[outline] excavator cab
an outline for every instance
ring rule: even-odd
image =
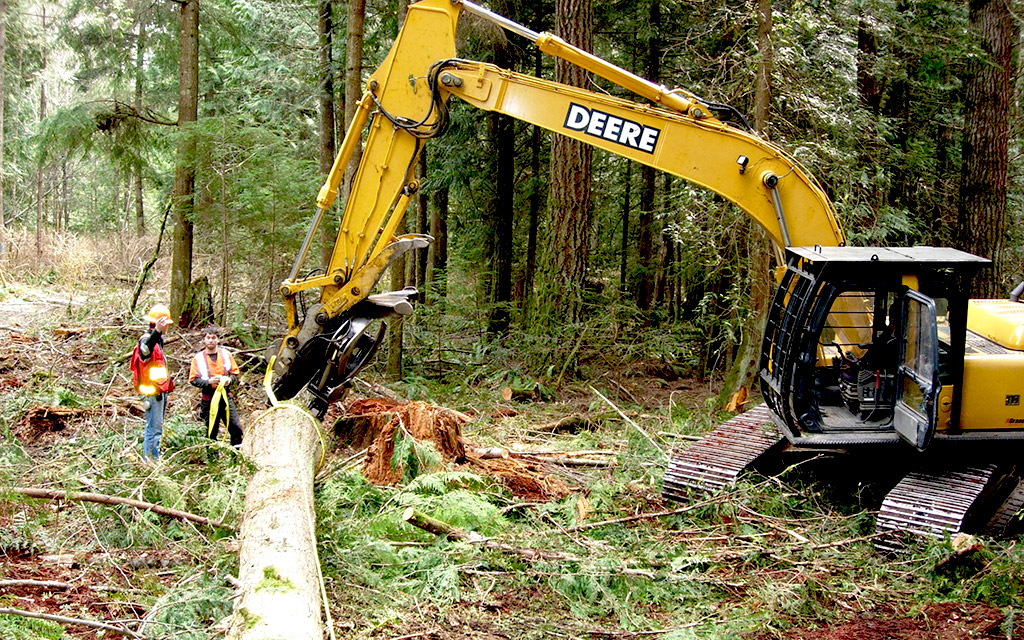
[[[918,450],[926,449],[936,431],[955,428],[963,370],[969,280],[990,261],[954,249],[927,247],[891,248],[827,247],[787,248],[787,267],[770,307],[761,356],[761,389],[776,425],[792,444],[839,446],[905,441]]]

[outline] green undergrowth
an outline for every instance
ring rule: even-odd
[[[878,555],[872,547],[874,513],[885,484],[860,469],[829,459],[811,459],[746,474],[733,490],[684,505],[661,501],[660,490],[669,451],[710,430],[722,417],[708,383],[692,380],[684,391],[653,394],[643,401],[604,376],[558,384],[560,366],[555,357],[546,370],[490,363],[469,380],[444,380],[414,373],[399,389],[421,389],[410,395],[477,416],[462,429],[472,443],[507,449],[562,452],[612,463],[590,467],[536,461],[531,471],[569,486],[567,495],[549,500],[513,495],[499,479],[474,466],[446,463],[434,448],[397,434],[392,465],[403,472],[397,486],[373,486],[353,464],[330,465],[315,487],[316,529],[325,587],[338,637],[374,640],[465,628],[496,637],[533,638],[623,636],[630,633],[654,633],[665,639],[787,638],[797,629],[832,623],[883,607],[911,613],[937,601],[988,602],[1011,614],[1024,607],[1019,541],[983,541],[976,553],[953,562],[951,541],[939,540],[894,558]],[[0,555],[17,564],[46,556],[75,555],[85,579],[116,572],[116,589],[102,596],[146,638],[218,638],[216,626],[232,609],[230,576],[238,574],[235,535],[229,529],[195,525],[127,507],[73,501],[45,502],[6,491],[0,494]],[[161,464],[148,466],[139,458],[142,419],[121,412],[97,411],[64,433],[47,433],[30,442],[21,435],[25,413],[36,405],[100,408],[99,394],[56,377],[38,376],[23,386],[3,391],[0,406],[0,487],[46,487],[135,498],[238,526],[250,465],[230,447],[210,444],[201,426],[181,410],[168,417]],[[0,614],[0,638],[66,638],[54,623]],[[459,541],[432,534],[402,520],[409,507],[466,533]],[[571,430],[540,428],[570,414],[582,418]],[[500,394],[505,387],[532,392],[508,402]],[[0,593],[0,608],[19,606],[17,601]]]

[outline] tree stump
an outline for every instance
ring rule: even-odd
[[[321,640],[324,634],[315,533],[313,478],[321,447],[317,421],[304,409],[292,404],[281,404],[257,416],[246,434],[241,450],[257,468],[246,489],[244,513],[239,536],[239,596],[229,623],[228,640]]]
[[[214,317],[213,307],[212,288],[207,276],[202,276],[190,284],[186,290],[184,302],[178,320],[178,325],[182,328],[204,327],[213,323]]]

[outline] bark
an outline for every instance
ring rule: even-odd
[[[986,55],[972,62],[965,84],[966,94],[962,169],[957,221],[957,248],[994,260],[993,271],[984,270],[974,281],[973,293],[981,297],[999,297],[1006,292],[1001,291],[1004,249],[1006,237],[1009,118],[1011,112],[1012,52],[1017,30],[1008,0],[971,0],[969,4],[971,24]]]
[[[544,274],[546,281],[540,293],[541,307],[539,319],[578,322],[582,315],[582,291],[589,260],[592,207],[591,195],[592,163],[592,149],[589,145],[554,134],[552,141],[549,204],[551,212],[551,232],[546,254]],[[556,34],[568,42],[588,51],[592,49],[593,25],[593,10],[591,0],[556,0]],[[589,73],[579,67],[561,59],[555,59],[555,81],[573,86],[584,87],[589,84]]]
[[[219,315],[221,324],[225,326],[228,322],[227,312],[230,295],[230,254],[231,248],[229,228],[229,212],[226,179],[227,167],[225,162],[218,170],[220,187],[221,231],[221,247],[220,251],[221,271],[220,313]]]
[[[773,46],[772,42],[773,12],[772,0],[758,0],[758,49],[759,55],[754,117],[754,127],[763,137],[766,129],[771,98],[771,77],[773,66]]]
[[[241,449],[257,469],[247,484],[243,520],[239,535],[239,591],[227,636],[228,640],[268,640],[282,638],[293,640],[321,640],[324,633],[318,563],[316,548],[313,491],[314,468],[321,455],[317,421],[303,409],[295,405],[283,404],[259,414],[247,432]]]
[[[196,279],[186,290],[186,294],[181,306],[178,319],[178,326],[183,329],[207,326],[214,323],[214,313],[212,293],[212,287],[208,277],[204,275]]]
[[[333,19],[332,12],[333,0],[318,0],[318,57],[320,121],[319,134],[319,163],[321,175],[326,177],[331,169],[335,154],[335,124],[332,47],[333,33]],[[322,245],[321,258],[323,264],[328,265],[337,234],[333,216],[326,216],[320,227]]]
[[[653,295],[653,276],[655,271],[653,242],[654,208],[656,189],[656,171],[650,167],[644,165],[641,169],[641,179],[639,199],[637,258],[638,265],[635,298],[638,309],[645,311],[650,309]]]
[[[181,6],[179,72],[179,88],[178,125],[182,138],[178,145],[174,185],[172,195],[174,206],[174,222],[170,299],[171,315],[176,318],[182,307],[191,281],[193,240],[193,222],[196,142],[189,130],[189,124],[196,122],[198,111],[198,53],[199,7],[198,0],[182,0]]]

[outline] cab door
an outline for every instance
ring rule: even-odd
[[[893,425],[899,437],[921,452],[926,448],[934,435],[937,421],[937,400],[940,389],[938,362],[939,349],[938,344],[936,307],[934,300],[911,289],[905,296],[904,304],[901,358],[896,379],[896,400]]]

